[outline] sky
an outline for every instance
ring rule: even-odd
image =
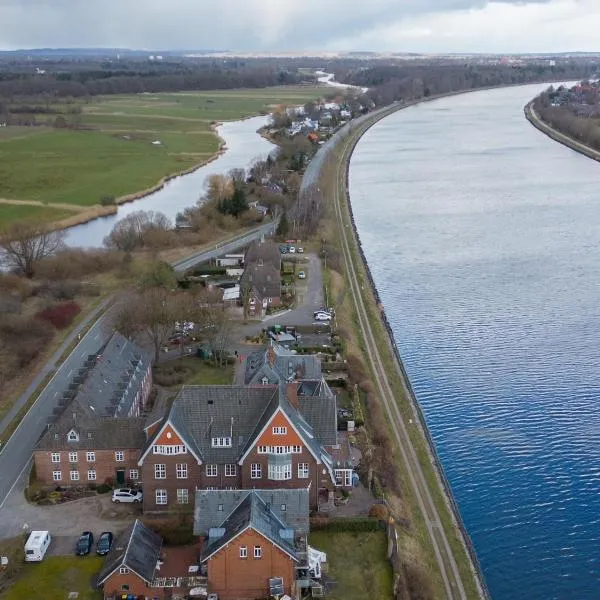
[[[0,49],[52,47],[110,47],[163,50],[192,49],[228,50],[241,52],[314,51],[356,51],[436,53],[461,52],[507,53],[585,51],[600,51],[600,0],[326,0],[0,0]]]

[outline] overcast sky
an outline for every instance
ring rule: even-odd
[[[507,0],[492,2],[485,0],[0,0],[0,49],[44,47],[113,47],[159,49],[225,49],[237,51],[287,51],[346,50],[440,52],[529,52],[600,51],[600,0]]]

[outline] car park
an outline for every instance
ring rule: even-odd
[[[112,546],[114,537],[112,532],[103,532],[99,537],[97,543],[96,549],[96,553],[101,556],[107,555]]]
[[[142,501],[143,498],[142,491],[128,488],[121,488],[113,490],[112,501],[115,503],[138,503]]]
[[[93,543],[93,536],[92,532],[88,531],[84,531],[78,539],[76,546],[76,555],[83,556],[89,554],[91,550]]]

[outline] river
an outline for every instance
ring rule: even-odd
[[[132,212],[140,210],[160,211],[174,221],[176,214],[187,207],[194,205],[203,193],[206,179],[209,175],[229,172],[230,169],[247,167],[257,158],[265,158],[275,146],[255,132],[269,121],[267,116],[259,116],[243,120],[226,122],[219,127],[218,133],[225,140],[227,150],[215,160],[186,175],[172,179],[161,189],[145,197],[132,202],[120,205],[116,214],[73,227],[66,230],[66,243],[71,246],[76,246],[85,248],[102,246],[104,237],[108,234],[117,221]]]
[[[532,127],[523,117],[523,105],[546,86],[535,85],[477,92],[443,99],[402,110],[374,125],[359,142],[350,164],[351,201],[362,244],[409,375],[480,560],[494,600],[595,600],[600,597],[600,334],[600,164],[559,145]]]

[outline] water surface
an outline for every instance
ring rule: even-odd
[[[478,92],[444,99],[400,111],[375,125],[361,140],[350,163],[351,199],[362,243],[402,355],[495,600],[531,599],[597,600],[600,596],[600,369],[600,165],[556,143],[533,128],[523,117],[523,105],[544,87],[539,85]]]

